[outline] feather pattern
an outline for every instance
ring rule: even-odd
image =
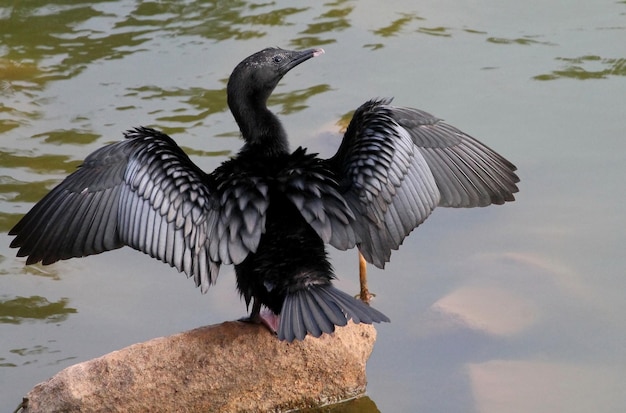
[[[388,318],[377,310],[357,299],[328,284],[318,284],[299,289],[287,295],[284,302],[277,334],[279,339],[290,342],[295,339],[302,340],[307,334],[317,338],[323,333],[331,333],[335,331],[335,326],[345,326],[350,318],[355,323],[389,322]]]
[[[377,101],[370,101],[357,110],[336,155],[328,163],[339,173],[342,192],[358,219],[354,226],[360,251],[368,261],[380,267],[389,260],[392,249],[397,249],[407,235],[422,222],[426,219],[439,202],[439,195],[434,178],[423,156],[414,144],[408,132],[393,120],[391,107],[386,106]]]
[[[266,214],[270,201],[268,180],[255,173],[253,168],[249,169],[243,167],[245,163],[240,163],[233,160],[226,162],[211,175],[217,183],[217,200],[218,208],[214,218],[214,223],[208,236],[212,241],[210,245],[210,256],[212,260],[221,262],[225,264],[240,264],[250,252],[256,251],[260,241],[261,236],[265,231]]]
[[[327,169],[322,161],[313,154],[306,154],[305,149],[299,148],[289,157],[289,161],[277,177],[278,188],[296,207],[306,221],[315,231],[323,241],[343,250],[354,247],[356,241],[353,223],[356,219],[353,211],[349,208],[345,199],[338,191],[338,184],[333,177],[332,172]]]
[[[341,193],[357,218],[352,225],[356,236],[357,245],[366,260],[381,268],[389,261],[392,250],[397,249],[409,233],[426,219],[436,206],[461,207],[474,207],[513,201],[519,179],[515,173],[515,166],[483,144],[468,135],[425,112],[416,109],[391,106],[389,100],[370,100],[356,110],[337,153],[327,161],[329,168],[336,173]],[[342,249],[343,245],[335,245],[331,240],[330,244]]]
[[[18,256],[27,256],[28,265],[39,261],[49,264],[59,260],[95,254],[127,245],[165,262],[186,273],[205,291],[216,280],[221,259],[212,260],[209,253],[211,243],[207,235],[213,233],[218,211],[208,176],[193,164],[180,148],[166,135],[148,128],[139,128],[126,133],[125,140],[102,148],[89,155],[79,169],[65,179],[29,212],[9,233],[16,235],[10,246],[19,247]]]
[[[520,178],[513,172],[517,169],[513,164],[487,146],[472,137],[426,112],[411,108],[393,107],[391,115],[396,122],[408,132],[415,145],[422,154],[432,172],[441,195],[440,206],[453,207],[478,207],[493,204],[501,204],[515,200],[513,194],[518,191],[517,184]]]

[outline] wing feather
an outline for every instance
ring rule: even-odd
[[[425,112],[416,109],[391,106],[389,100],[372,100],[361,106],[355,113],[337,153],[327,161],[329,169],[333,171],[339,183],[340,191],[356,218],[352,225],[360,251],[369,262],[381,267],[389,260],[392,250],[397,249],[409,233],[426,219],[436,206],[471,207],[502,203],[514,200],[513,194],[518,191],[516,184],[519,180],[513,164],[477,140]]]
[[[209,253],[212,260],[221,262],[225,264],[239,264],[247,257],[250,252],[255,252],[259,244],[261,236],[265,231],[266,214],[269,207],[269,186],[265,179],[254,173],[253,168],[245,168],[246,161],[230,160],[221,165],[212,175],[219,184],[217,188],[219,194],[218,198],[219,212],[213,218],[215,222],[208,229],[210,230],[209,237],[216,242],[211,243]]]
[[[397,123],[408,131],[413,141],[425,158],[432,172],[441,194],[440,206],[457,207],[473,207],[500,204],[514,200],[514,193],[518,192],[517,184],[520,180],[515,173],[516,167],[510,162],[487,146],[467,134],[426,112],[410,108],[393,107],[392,116]]]
[[[391,108],[377,101],[370,101],[357,110],[336,155],[327,161],[340,178],[341,191],[357,218],[353,225],[360,251],[368,261],[380,267],[389,260],[392,250],[397,249],[407,234],[425,220],[438,203],[439,195],[432,174],[426,165],[426,161],[412,141],[411,136],[392,117]]]
[[[221,210],[216,201],[215,189],[210,177],[200,170],[168,136],[148,128],[138,128],[126,133],[126,140],[102,148],[89,155],[79,169],[70,175],[34,206],[9,233],[16,236],[10,246],[19,248],[18,256],[28,256],[27,263],[31,264],[39,261],[48,264],[59,260],[95,254],[127,245],[169,264],[186,273],[205,291],[216,279],[221,261],[219,255],[215,261],[209,255],[212,244],[219,244],[221,240],[212,240],[207,236],[215,234],[214,227]],[[246,253],[239,251],[239,258]]]

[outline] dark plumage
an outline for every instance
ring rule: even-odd
[[[59,260],[90,255],[128,245],[187,273],[204,292],[216,280],[221,264],[235,264],[238,288],[248,305],[252,302],[251,320],[259,321],[262,306],[281,316],[277,337],[290,341],[329,332],[351,320],[367,323],[389,321],[382,313],[332,286],[334,275],[325,250],[325,243],[344,251],[357,246],[366,259],[381,269],[404,238],[438,206],[474,207],[513,201],[518,179],[510,162],[473,138],[423,111],[392,106],[389,100],[370,100],[357,109],[337,152],[331,159],[321,159],[301,148],[289,152],[286,133],[277,117],[267,109],[266,101],[281,78],[293,67],[324,52],[320,48],[294,52],[270,47],[245,59],[234,69],[227,87],[228,103],[246,142],[238,155],[209,174],[199,169],[169,136],[152,129],[138,128],[125,133],[125,140],[103,147],[87,157],[82,166],[39,201],[9,233],[16,236],[10,246],[19,248],[18,256],[28,256],[26,262],[49,264]]]

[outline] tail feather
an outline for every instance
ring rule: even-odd
[[[328,328],[327,318],[322,316],[316,303],[309,294],[300,292],[299,294],[303,296],[298,300],[300,305],[299,308],[301,312],[306,331],[318,338],[322,333],[324,328]],[[321,326],[318,319],[318,318],[323,320]],[[333,328],[331,324],[330,328]]]
[[[312,296],[312,300],[318,305],[319,309],[322,313],[318,316],[325,318],[330,324],[329,328],[332,332],[333,325],[342,326],[346,325],[347,321],[345,315],[340,306],[336,303],[332,301],[327,301],[321,296],[318,288],[312,288],[309,290],[310,294],[306,296]]]
[[[363,323],[370,324],[374,321],[375,315],[370,310],[376,311],[362,302],[337,289],[322,290],[322,294],[326,295],[327,299],[333,300],[341,305],[348,319],[352,319],[354,323]],[[354,305],[355,302],[363,305]]]
[[[291,300],[285,300],[282,308],[278,332],[278,338],[281,340],[286,340],[290,342],[297,337],[302,337],[301,340],[306,334],[306,329],[304,326],[300,312],[299,304],[299,300],[293,299]],[[283,326],[288,323],[290,326],[290,330],[286,332]]]
[[[295,339],[302,340],[308,334],[318,338],[322,333],[333,333],[336,326],[345,326],[350,318],[356,323],[388,322],[390,320],[385,315],[357,299],[329,285],[319,285],[306,288],[287,295],[283,304],[278,332],[278,338],[290,342]]]
[[[307,325],[307,329],[311,332],[311,336],[316,334],[320,335],[327,330],[332,330],[334,324],[325,313],[313,296],[305,293],[304,298],[301,302],[300,309],[306,314],[306,310],[305,305],[311,309],[310,314],[305,320],[309,319]],[[342,311],[337,308],[340,313]]]

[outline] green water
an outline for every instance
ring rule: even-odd
[[[38,200],[95,149],[120,138],[123,130],[140,125],[156,127],[171,135],[203,169],[213,170],[242,144],[224,99],[228,74],[242,58],[269,45],[290,48],[324,47],[326,54],[290,71],[271,98],[272,109],[279,113],[295,147],[302,145],[331,157],[351,111],[370,97],[394,96],[395,103],[427,110],[488,144],[517,164],[522,181],[517,202],[505,206],[473,210],[438,210],[407,239],[384,271],[370,269],[376,306],[393,320],[378,327],[378,342],[368,364],[368,399],[338,407],[338,411],[426,412],[622,412],[626,406],[626,323],[625,192],[626,161],[626,2],[606,0],[590,2],[558,1],[341,1],[317,4],[306,2],[204,2],[60,1],[0,1],[0,229],[4,234]],[[243,316],[246,307],[235,291],[232,268],[224,267],[217,285],[204,296],[176,271],[129,248],[45,267],[27,266],[9,247],[10,237],[0,237],[0,407],[10,412],[33,386],[67,366],[140,341]],[[357,253],[330,251],[341,289],[357,292]]]

